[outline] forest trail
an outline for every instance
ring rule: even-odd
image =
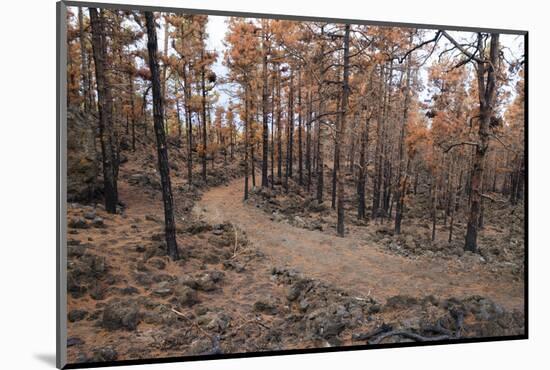
[[[508,309],[523,310],[524,300],[523,281],[516,281],[509,277],[500,277],[490,272],[484,264],[475,262],[467,266],[459,263],[442,259],[422,259],[413,260],[403,257],[382,252],[377,246],[350,236],[343,238],[318,231],[307,230],[284,223],[272,221],[269,216],[261,210],[243,202],[243,178],[231,182],[227,185],[210,189],[195,206],[194,213],[211,223],[232,222],[245,231],[251,242],[271,259],[273,266],[294,268],[313,278],[320,279],[338,286],[360,296],[370,296],[384,301],[389,297],[402,294],[417,297],[423,297],[430,294],[443,298],[455,297],[462,298],[473,295],[481,295],[489,298]]]

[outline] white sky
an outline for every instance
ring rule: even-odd
[[[207,30],[209,37],[207,43],[207,48],[218,50],[218,59],[213,68],[216,75],[224,77],[227,73],[227,69],[222,63],[225,47],[223,43],[227,29],[227,23],[228,17],[216,16],[209,16],[209,20],[207,26]],[[503,34],[500,37],[500,42],[505,48],[504,52],[507,60],[515,60],[522,56],[524,49],[524,36]],[[427,86],[428,69],[432,63],[437,61],[440,52],[452,46],[449,41],[442,37],[439,42],[436,50],[428,60],[424,67],[419,71],[419,76],[426,83],[423,85]],[[475,33],[469,32],[465,32],[449,31],[448,33],[459,42],[471,42],[475,37]],[[226,106],[229,99],[228,94],[219,87],[216,89],[220,95],[219,104]],[[431,95],[426,87],[420,94],[420,100],[429,100]],[[431,39],[437,30],[426,30],[424,39]],[[427,50],[416,52],[419,56],[423,54],[426,55]],[[506,89],[513,92],[512,86]]]

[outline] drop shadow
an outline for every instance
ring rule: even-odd
[[[54,354],[49,353],[47,354],[34,354],[34,357],[38,360],[45,364],[55,368],[56,366],[56,355]]]

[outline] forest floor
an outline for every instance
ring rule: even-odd
[[[171,172],[176,211],[177,237],[181,260],[173,262],[166,256],[162,203],[152,150],[128,155],[120,169],[119,196],[123,204],[117,214],[106,214],[101,203],[91,204],[70,203],[68,209],[68,363],[266,351],[373,343],[416,341],[523,334],[523,283],[516,275],[492,272],[473,257],[467,261],[421,256],[414,259],[386,251],[384,245],[374,240],[367,241],[353,233],[344,239],[320,230],[309,230],[276,220],[252,200],[242,203],[242,168],[236,164],[224,165],[220,157],[213,171],[209,166],[209,187],[199,181],[192,188],[186,184],[184,156],[171,155]]]
[[[272,258],[272,264],[297,269],[312,277],[321,279],[363,296],[371,296],[377,299],[385,300],[389,297],[404,294],[419,297],[427,295],[465,297],[471,295],[481,295],[487,297],[509,309],[523,309],[523,282],[512,275],[504,275],[487,269],[483,260],[472,255],[463,259],[427,258],[410,259],[400,255],[386,253],[375,240],[367,241],[360,236],[366,231],[355,231],[343,239],[331,233],[297,227],[287,222],[277,222],[256,207],[242,201],[243,179],[238,179],[225,186],[218,187],[206,192],[195,208],[196,213],[210,222],[217,224],[231,219],[240,228],[246,231],[250,241],[264,253]]]

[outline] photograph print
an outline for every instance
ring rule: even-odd
[[[60,5],[62,87],[60,93],[64,155],[62,233],[61,335],[62,367],[228,357],[526,338],[526,206],[527,202],[526,111],[526,32],[314,18],[92,4],[71,2]]]

